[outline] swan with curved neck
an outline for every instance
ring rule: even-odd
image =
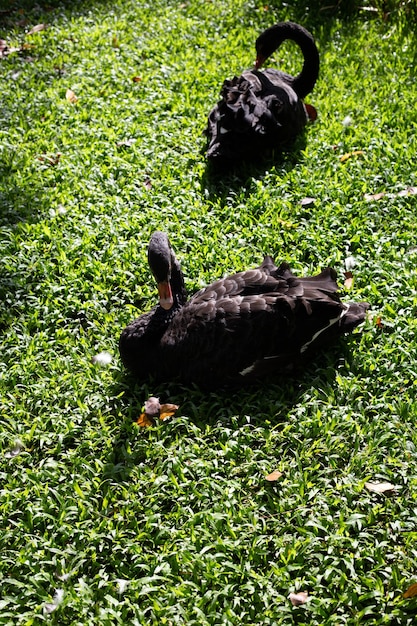
[[[207,154],[209,160],[218,160],[239,161],[243,159],[255,159],[268,155],[271,150],[281,149],[292,142],[303,130],[309,118],[309,111],[315,120],[315,108],[304,105],[303,98],[311,92],[317,80],[319,72],[319,54],[312,35],[303,27],[292,22],[281,22],[267,29],[256,40],[255,46],[257,54],[254,69],[244,71],[241,76],[224,82],[221,93],[221,99],[210,113],[206,133],[209,139]],[[303,55],[303,65],[299,74],[295,76],[270,68],[260,71],[263,64],[280,46],[286,40],[292,40],[298,44]]]
[[[271,257],[267,256],[259,267],[241,272],[215,281],[187,300],[181,270],[166,234],[158,231],[152,235],[148,250],[149,263],[163,301],[128,325],[120,335],[119,348],[123,364],[141,381],[150,378],[157,382],[178,381],[185,384],[196,384],[204,388],[213,388],[253,381],[271,374],[277,376],[297,365],[318,346],[350,331],[364,320],[368,305],[364,303],[342,303],[338,295],[334,270],[328,268],[316,276],[303,278],[294,277],[286,262],[277,267]],[[160,284],[169,283],[169,289],[160,289]]]

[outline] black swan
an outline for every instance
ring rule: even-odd
[[[256,379],[272,373],[282,373],[299,364],[313,348],[351,330],[364,320],[368,303],[342,303],[338,297],[334,269],[327,268],[315,277],[295,278],[286,262],[277,267],[268,255],[258,268],[244,271],[216,281],[198,292],[187,301],[181,269],[165,233],[157,231],[152,235],[148,249],[148,260],[158,286],[160,304],[135,320],[124,329],[119,340],[119,348],[122,362],[140,381],[150,377],[156,382],[176,381],[209,389]]]
[[[318,77],[319,69],[319,54],[312,35],[301,26],[292,22],[281,22],[267,29],[259,36],[255,44],[257,56],[254,69],[244,71],[241,76],[224,82],[221,93],[221,99],[210,113],[206,133],[209,139],[207,157],[211,162],[238,162],[242,160],[254,160],[268,155],[275,149],[281,149],[292,142],[301,132],[309,119],[315,119],[316,115],[314,107],[303,103],[304,97],[312,91]],[[267,58],[287,39],[294,40],[299,46],[305,58],[301,72],[294,77],[275,69],[258,70]]]

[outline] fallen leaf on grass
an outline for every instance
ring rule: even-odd
[[[119,147],[130,147],[136,142],[136,138],[128,138],[130,139],[123,140],[116,143],[116,146]]]
[[[0,39],[0,58],[5,57],[10,54],[14,52],[18,52],[25,49],[26,44],[20,47],[9,47],[6,41],[2,39]]]
[[[135,82],[141,82],[142,78],[138,76],[134,76],[133,78],[132,76],[132,81]]]
[[[168,418],[173,416],[177,410],[178,410],[179,406],[174,404],[167,403],[161,405],[159,417],[160,420],[164,420]]]
[[[306,207],[309,206],[314,205],[316,199],[312,197],[306,197],[302,199],[301,199],[300,203],[301,205]]]
[[[417,187],[409,186],[404,189],[396,193],[381,192],[374,194],[364,194],[364,199],[367,201],[377,201],[385,197],[393,198],[398,197],[405,197],[411,195],[417,195]]]
[[[371,194],[364,194],[364,198],[366,201],[379,200],[385,196],[386,194],[386,192],[379,192],[381,193]]]
[[[153,419],[148,417],[145,413],[141,413],[138,419],[137,418],[137,423],[139,427],[148,427],[154,425],[154,423]]]
[[[387,482],[376,483],[370,482],[366,482],[364,485],[369,491],[382,494],[385,493],[388,495],[396,492],[397,487],[391,483]]]
[[[70,103],[74,104],[78,101],[78,97],[76,95],[71,89],[67,89],[66,94],[66,98]]]
[[[269,474],[266,477],[265,475],[265,480],[269,482],[275,482],[282,476],[282,472],[279,471],[279,470],[275,470]]]
[[[340,161],[343,162],[347,161],[349,159],[354,156],[360,156],[364,155],[364,151],[360,150],[356,150],[351,152],[350,152],[343,155],[339,157]]]
[[[299,606],[306,603],[308,599],[308,592],[303,591],[305,592],[290,593],[288,597],[293,605],[294,606]]]
[[[417,596],[417,583],[412,583],[408,588],[403,594],[403,597],[406,598],[413,598]]]
[[[47,27],[47,25],[43,23],[36,25],[27,32],[29,33],[26,33],[26,36],[32,35],[46,29]]]
[[[375,324],[378,328],[382,329],[384,326],[384,324],[382,322],[381,316],[377,316],[375,319]]]
[[[345,277],[344,285],[347,290],[349,290],[352,288],[353,284],[353,276],[352,272],[348,271],[347,271],[344,273]]]
[[[158,397],[150,397],[146,401],[142,412],[137,420],[137,424],[141,427],[146,427],[154,425],[154,419],[158,418],[162,421],[173,416],[180,406],[168,403],[160,404]]]
[[[412,187],[410,186],[403,190],[402,190],[399,192],[397,194],[398,197],[402,197],[410,195],[417,195],[417,187]]]
[[[54,166],[58,165],[59,162],[61,157],[61,153],[57,153],[54,155],[40,155],[36,158],[40,161],[43,162],[47,165]]]

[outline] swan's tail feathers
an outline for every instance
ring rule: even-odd
[[[366,302],[351,302],[346,304],[347,308],[346,312],[340,319],[340,328],[342,333],[348,333],[352,331],[357,326],[365,321],[369,304]]]

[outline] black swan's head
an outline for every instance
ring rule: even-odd
[[[183,304],[186,298],[183,278],[181,270],[168,238],[166,234],[160,231],[155,231],[151,237],[148,247],[148,262],[154,277],[157,283],[160,305],[163,309],[168,310],[172,308],[174,304]]]

